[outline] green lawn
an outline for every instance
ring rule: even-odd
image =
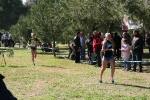
[[[37,66],[32,66],[31,57],[29,49],[24,50],[15,50],[14,58],[5,57],[7,62],[6,67],[0,59],[0,73],[4,75],[5,77],[4,81],[7,87],[18,100],[150,100],[150,74],[149,72],[150,66],[144,66],[144,73],[130,72],[126,72],[122,71],[122,64],[117,64],[115,75],[115,84],[111,84],[110,79],[110,67],[105,71],[103,79],[103,83],[100,84],[98,81],[100,67],[95,67],[86,63],[79,64],[75,64],[74,61],[60,58],[54,58],[51,53],[44,53],[39,50],[38,55],[35,61]],[[61,50],[59,54],[67,54],[65,49]],[[65,46],[60,46],[61,49]]]

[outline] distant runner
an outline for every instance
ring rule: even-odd
[[[35,59],[37,55],[37,51],[36,51],[38,44],[39,46],[39,41],[36,37],[34,33],[31,33],[31,37],[28,41],[28,45],[31,49],[31,53],[32,57],[33,66],[35,66],[34,57]]]

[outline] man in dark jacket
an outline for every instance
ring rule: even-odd
[[[116,31],[113,35],[113,39],[115,43],[115,45],[116,45],[114,50],[114,54],[117,58],[118,61],[120,57],[121,41],[121,38]]]
[[[149,54],[150,52],[150,32],[147,36],[146,41],[147,46],[148,44]]]
[[[132,54],[133,58],[132,56],[133,60],[134,61],[142,61],[142,49],[141,48],[143,47],[143,43],[141,42],[143,42],[141,36],[139,35],[139,31],[138,30],[134,30],[133,33],[134,36],[132,42],[132,47],[131,45],[132,49],[133,56]],[[142,62],[138,62],[139,68],[139,72],[142,72]],[[136,62],[134,62],[133,68],[132,72],[133,70],[135,73],[136,69]]]
[[[75,38],[74,37],[74,42],[75,56],[75,63],[80,63],[80,51],[81,47],[80,40],[80,32],[77,32],[77,34]]]

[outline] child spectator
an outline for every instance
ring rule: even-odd
[[[124,60],[124,66],[123,70],[128,71],[129,69],[129,65],[130,63],[126,61],[129,61],[130,59],[130,49],[129,44],[128,44],[126,39],[123,39],[122,42],[121,51],[122,51],[121,55],[123,60]]]

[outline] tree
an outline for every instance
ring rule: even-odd
[[[122,14],[121,10],[119,10],[121,6],[118,2],[112,2],[112,0],[106,0],[108,1],[103,0],[99,1],[100,0],[75,0],[77,1],[71,0],[56,0],[48,1],[50,0],[46,0],[42,1],[38,1],[36,5],[35,6],[31,6],[31,9],[28,18],[31,21],[23,21],[23,23],[27,23],[27,24],[33,31],[37,33],[37,34],[43,42],[56,41],[57,39],[57,41],[61,40],[62,41],[66,40],[67,41],[72,40],[75,35],[76,31],[81,30],[85,32],[91,32],[96,29],[106,32],[107,30],[112,31],[115,29],[121,28],[120,26],[120,22],[122,15]],[[19,23],[19,25],[24,25],[20,23]],[[25,19],[21,19],[19,20],[23,20]]]
[[[148,4],[149,0],[135,0],[137,1],[129,0],[121,0],[121,2],[124,8],[125,8],[131,19],[136,19],[140,21],[143,21],[144,29],[148,29],[149,27],[150,19],[149,21],[150,15],[150,6],[149,2]]]
[[[38,1],[36,6],[34,6],[31,8],[31,12],[30,17],[32,19],[31,23],[32,23],[31,29],[32,28],[34,32],[36,32],[38,37],[40,37],[40,39],[44,42],[48,42],[53,41],[53,48],[55,48],[55,43],[61,35],[63,27],[65,27],[64,24],[65,22],[64,21],[63,6],[64,2],[59,0],[51,0],[53,1],[47,0],[43,0],[45,1]],[[54,56],[56,56],[55,52],[54,51]]]
[[[9,29],[11,26],[16,24],[18,20],[20,15],[25,14],[26,14],[27,8],[24,6],[23,5],[21,0],[0,0],[0,9],[1,7],[0,14],[0,29],[9,30]]]
[[[10,29],[10,30],[13,34],[13,38],[15,41],[22,42],[22,38],[24,38],[25,42],[26,40],[27,42],[30,37],[31,35],[32,34],[27,31],[32,27],[30,27],[31,23],[30,25],[30,20],[29,16],[24,17],[26,16],[20,16],[19,20],[16,25],[13,25]]]
[[[145,17],[143,16],[149,16],[149,14],[145,15],[146,13],[145,14],[146,10],[148,12],[149,7],[144,6],[144,9],[140,9],[140,14],[137,10],[133,10],[133,8],[137,8],[138,9],[139,5],[131,0],[101,0],[49,0],[38,0],[36,4],[37,5],[31,6],[31,7],[30,11],[27,16],[21,17],[20,18],[17,24],[15,25],[14,30],[18,31],[18,33],[26,37],[27,37],[27,32],[25,32],[29,29],[32,29],[34,33],[35,32],[42,42],[46,42],[53,41],[55,48],[55,41],[64,41],[68,42],[72,41],[77,31],[84,31],[84,33],[92,33],[92,31],[96,29],[99,31],[106,32],[121,31],[121,21],[124,14],[131,15],[133,15],[139,19],[144,19]],[[145,3],[140,3],[144,0],[139,0],[138,3],[144,4]],[[144,15],[138,17],[141,13],[142,11]],[[55,53],[54,56],[56,56]]]

